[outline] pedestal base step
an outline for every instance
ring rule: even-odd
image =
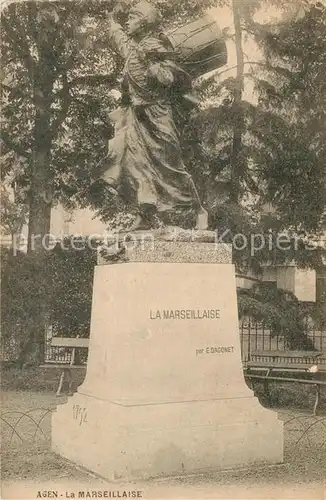
[[[283,461],[283,424],[278,420],[275,412],[262,408],[255,397],[133,406],[125,406],[77,393],[64,405],[59,406],[53,416],[52,435],[53,451],[97,474],[110,480],[130,479],[146,479],[154,477],[190,474],[234,467],[244,467],[256,464],[275,464]]]

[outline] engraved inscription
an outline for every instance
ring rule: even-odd
[[[234,351],[234,346],[208,346],[208,347],[196,349],[196,356],[210,354],[222,354],[233,353]]]
[[[220,319],[220,309],[163,309],[161,310],[150,310],[149,315],[150,320],[196,320],[209,319],[213,320]]]
[[[87,409],[78,405],[73,405],[73,418],[78,421],[79,425],[82,425],[83,423],[87,423]]]

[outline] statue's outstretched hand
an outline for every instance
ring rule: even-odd
[[[119,1],[118,1],[112,12],[112,13],[115,18],[119,18],[121,16],[126,16],[130,9],[130,1],[126,0],[121,0]]]

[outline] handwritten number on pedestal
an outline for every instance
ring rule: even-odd
[[[79,425],[82,425],[83,423],[87,423],[87,409],[78,405],[73,405],[73,418],[79,422]]]

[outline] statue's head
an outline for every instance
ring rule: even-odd
[[[127,23],[128,33],[131,35],[135,35],[145,30],[151,29],[158,25],[161,19],[161,15],[158,9],[150,3],[145,0],[141,0],[141,1],[131,8],[129,14]]]

